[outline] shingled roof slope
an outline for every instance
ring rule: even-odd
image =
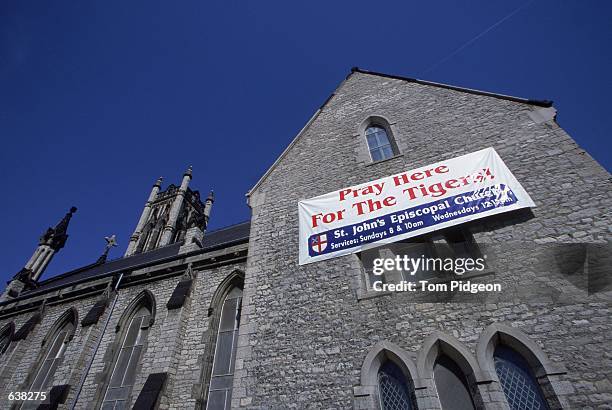
[[[40,282],[38,287],[23,293],[22,296],[31,296],[52,289],[100,277],[123,270],[130,270],[134,268],[171,258],[177,255],[183,243],[179,242],[147,252],[112,260],[102,264],[91,264],[50,278]],[[199,252],[204,252],[246,242],[249,240],[250,222],[249,221],[211,231],[206,233],[202,242],[202,248]]]

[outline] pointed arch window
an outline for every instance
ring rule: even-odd
[[[216,342],[211,378],[209,388],[206,410],[221,410],[230,409],[231,405],[231,394],[233,383],[233,377],[237,346],[238,332],[240,324],[240,314],[242,303],[242,290],[238,287],[234,287],[227,295],[223,303],[222,308]]]
[[[436,359],[433,370],[435,383],[442,409],[465,410],[474,410],[475,406],[473,400],[466,377],[458,364],[453,361],[447,354],[441,354]]]
[[[146,245],[146,252],[157,248],[162,235],[163,230],[167,223],[166,215],[157,220],[156,224],[148,238],[148,242]]]
[[[380,406],[382,410],[411,410],[415,408],[413,404],[414,399],[411,393],[413,389],[411,385],[404,375],[401,369],[394,363],[388,360],[380,368],[378,372],[378,383]]]
[[[136,310],[130,319],[122,337],[121,348],[117,357],[101,409],[104,410],[113,410],[126,408],[129,397],[136,378],[138,367],[148,335],[151,321],[151,311],[147,306],[142,306]]]
[[[384,160],[392,157],[396,154],[390,137],[387,131],[384,127],[377,125],[370,125],[365,131],[367,142],[371,157],[374,162]]]
[[[33,392],[49,391],[52,386],[53,379],[58,366],[62,363],[67,347],[75,332],[75,324],[76,320],[65,319],[59,327],[54,331],[50,335],[45,341],[42,356],[42,360],[37,369],[29,390]],[[35,401],[29,402],[25,401],[20,409],[36,409],[40,403]]]
[[[539,384],[526,360],[518,353],[505,345],[499,344],[494,351],[494,361],[495,369],[500,381],[503,390],[511,410],[548,410],[548,406],[540,388]]]

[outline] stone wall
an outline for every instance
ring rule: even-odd
[[[251,195],[252,219],[243,313],[232,407],[259,408],[375,408],[378,402],[360,389],[363,361],[378,342],[391,342],[416,361],[428,339],[439,333],[450,336],[476,358],[477,342],[486,327],[499,322],[534,341],[556,370],[542,373],[542,383],[553,407],[582,408],[604,407],[612,401],[612,386],[608,377],[611,366],[612,349],[604,335],[611,333],[610,294],[590,294],[564,276],[528,268],[536,258],[527,253],[512,254],[506,244],[609,241],[612,198],[608,174],[552,120],[542,121],[541,107],[511,101],[355,72],[346,80]],[[298,267],[298,234],[297,201],[493,146],[538,206],[531,211],[511,213],[472,224],[470,228],[478,242],[499,245],[499,265],[492,267],[496,279],[513,287],[514,299],[495,303],[421,303],[405,293],[360,297],[362,275],[354,254]],[[401,154],[394,158],[374,164],[368,159],[365,138],[360,132],[371,115],[388,120]],[[476,388],[486,408],[506,408],[495,378],[474,374]],[[417,372],[414,377],[420,409],[440,406],[430,381]],[[546,288],[558,290],[567,297],[539,300],[521,292],[542,277]],[[474,359],[473,371],[479,373],[489,365]]]
[[[75,308],[78,314],[74,337],[68,344],[64,359],[55,373],[52,385],[70,384],[67,400],[60,408],[69,409],[76,396],[78,387],[90,361],[91,367],[86,377],[78,399],[78,408],[95,408],[103,397],[118,347],[118,337],[117,326],[128,309],[145,292],[153,297],[155,305],[154,323],[150,328],[145,349],[138,367],[138,373],[130,400],[131,406],[140,392],[148,376],[154,373],[167,373],[166,383],[159,400],[159,409],[196,408],[196,402],[201,403],[204,394],[202,369],[205,356],[214,346],[215,335],[209,329],[211,299],[224,279],[233,274],[244,272],[244,258],[234,263],[219,264],[212,268],[193,268],[193,282],[190,295],[180,309],[167,310],[166,304],[187,268],[187,261],[195,266],[209,255],[200,255],[171,264],[155,266],[132,273],[130,283],[122,284],[117,293],[111,294],[107,308],[96,324],[82,328],[80,322],[101,295],[51,304],[45,307],[40,323],[35,326],[25,340],[13,342],[6,354],[0,357],[0,396],[6,398],[10,391],[27,391],[37,364],[40,360],[41,343],[51,328],[68,309]],[[37,310],[8,317],[0,321],[0,328],[12,321],[17,329],[31,317]],[[110,313],[107,329],[102,333]],[[97,352],[91,360],[100,339]],[[169,265],[174,273],[168,274]],[[113,309],[115,294],[117,298]]]

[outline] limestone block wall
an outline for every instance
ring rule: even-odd
[[[545,375],[560,408],[603,407],[612,400],[612,386],[609,379],[611,348],[604,335],[611,331],[609,295],[591,295],[557,272],[539,272],[530,265],[538,259],[527,253],[514,253],[508,244],[536,244],[568,242],[609,242],[612,202],[609,175],[552,120],[540,121],[533,114],[541,107],[355,72],[346,80],[258,187],[251,194],[252,220],[243,315],[238,356],[240,366],[234,383],[233,408],[376,408],[376,402],[359,399],[361,371],[366,356],[377,343],[387,341],[414,356],[415,361],[431,335],[441,333],[454,338],[475,358],[479,338],[487,327],[496,323],[514,328],[539,346],[550,361],[565,370]],[[498,266],[493,266],[495,279],[512,286],[515,298],[497,303],[424,303],[404,293],[360,298],[360,274],[352,255],[298,267],[298,234],[297,201],[482,149],[493,146],[538,206],[531,211],[512,213],[470,225],[477,242],[500,245]],[[361,131],[371,116],[387,119],[401,154],[391,159],[373,164],[367,155],[367,146]],[[485,408],[504,408],[497,382],[482,377],[475,382]],[[567,292],[567,298],[539,300],[521,293],[541,277],[545,286]],[[421,408],[438,408],[436,398],[424,379],[417,389]],[[476,361],[474,366],[478,372],[489,364]]]
[[[45,307],[41,319],[24,340],[12,342],[7,351],[0,359],[0,397],[6,398],[9,391],[27,391],[36,368],[41,359],[41,343],[61,317],[74,309],[76,323],[74,336],[67,345],[64,359],[55,373],[52,385],[70,384],[67,400],[58,408],[65,409],[71,408],[82,378],[91,363],[78,398],[77,408],[98,408],[104,395],[122,333],[116,329],[124,314],[145,294],[154,301],[154,322],[150,328],[145,349],[141,357],[135,384],[131,393],[130,406],[135,401],[149,375],[155,373],[167,373],[166,384],[160,396],[158,407],[162,409],[177,408],[195,408],[203,399],[204,389],[204,363],[214,345],[216,335],[209,327],[211,301],[220,284],[229,276],[244,276],[244,262],[220,265],[210,269],[193,269],[193,283],[190,295],[181,308],[168,310],[166,304],[187,268],[187,264],[180,265],[176,275],[155,279],[155,267],[148,269],[154,273],[147,277],[146,272],[141,276],[149,278],[145,283],[135,283],[120,287],[117,293],[111,293],[109,304],[97,323],[83,328],[80,322],[101,295],[50,304]],[[0,322],[0,330],[11,321],[18,330],[37,310],[8,317]],[[198,257],[189,260],[198,263]],[[156,273],[165,273],[164,268]]]

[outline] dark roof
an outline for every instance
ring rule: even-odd
[[[177,243],[147,252],[109,261],[102,264],[91,264],[50,278],[40,282],[38,287],[22,294],[29,296],[39,292],[58,287],[79,282],[97,277],[101,277],[109,273],[131,268],[167,258],[178,254],[181,243]]]
[[[179,249],[184,243],[180,242],[147,252],[109,261],[102,264],[91,264],[39,282],[39,287],[23,293],[22,296],[30,296],[50,289],[64,286],[103,276],[123,270],[127,270],[159,261],[178,255]],[[246,242],[248,241],[250,228],[250,221],[241,223],[212,231],[206,233],[203,239],[201,252],[204,252]]]
[[[230,245],[248,241],[250,230],[250,221],[244,222],[206,233],[203,239],[202,244],[204,250],[209,250],[222,247],[230,246]]]
[[[553,102],[549,100],[539,100],[527,99],[511,96],[500,94],[477,90],[455,86],[407,77],[382,73],[378,72],[361,69],[357,67],[352,67],[351,73],[356,72],[389,78],[402,80],[404,81],[417,83],[422,85],[426,85],[438,87],[473,94],[493,97],[511,101],[529,104],[544,107],[548,107],[552,106]]]

